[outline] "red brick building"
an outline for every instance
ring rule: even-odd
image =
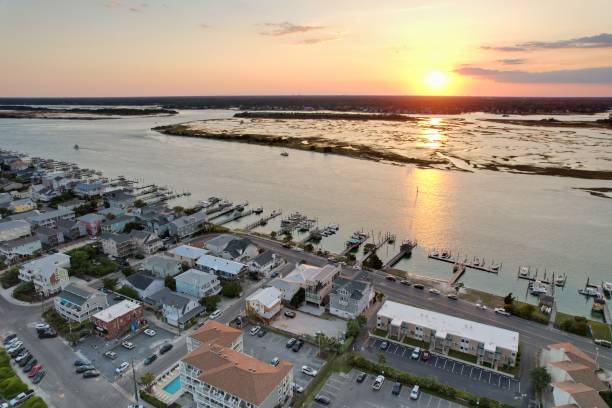
[[[130,331],[135,331],[147,322],[143,319],[144,311],[143,306],[135,302],[125,300],[114,305],[91,316],[91,321],[94,325],[95,331],[98,335],[102,336],[109,340],[118,338]]]

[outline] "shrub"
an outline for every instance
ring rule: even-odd
[[[21,282],[13,291],[13,297],[20,300],[30,302],[34,300],[37,296],[32,282]]]
[[[36,396],[25,401],[21,406],[21,408],[47,408],[47,405],[41,397],[37,396]]]
[[[0,282],[3,288],[6,289],[14,286],[18,284],[20,281],[18,277],[19,273],[19,269],[15,267],[4,273],[0,278]]]
[[[566,331],[583,336],[588,336],[589,332],[588,323],[586,318],[581,316],[574,316],[571,318],[567,318],[561,322],[560,327],[562,330]]]
[[[140,300],[140,296],[139,296],[137,291],[134,289],[126,285],[117,290],[116,291],[116,292],[125,296],[136,300]]]
[[[199,302],[204,307],[205,307],[206,312],[209,313],[213,312],[216,310],[221,299],[220,297],[215,295],[216,296],[212,296],[202,297]]]
[[[169,275],[170,276],[166,276],[164,281],[165,287],[166,287],[172,291],[176,291],[176,282],[175,278]]]
[[[12,399],[18,394],[27,390],[28,386],[21,381],[18,377],[12,376],[0,382],[0,395],[6,399]]]
[[[234,282],[228,282],[223,285],[221,293],[224,296],[230,298],[234,298],[239,297],[242,291],[242,289],[240,283],[236,281],[232,281]]]

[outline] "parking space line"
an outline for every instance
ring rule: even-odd
[[[488,381],[490,384],[491,380],[492,372],[489,372],[489,379]]]
[[[431,401],[433,398],[430,394],[429,396],[429,400],[427,406],[427,408],[429,408],[430,403],[431,405]]]
[[[448,360],[446,359],[443,366],[444,370],[446,367],[446,363],[447,365]]]
[[[461,373],[459,374],[463,375],[463,372],[465,365],[462,365],[461,369]]]
[[[403,358],[407,350],[407,348],[404,348],[402,355]]]

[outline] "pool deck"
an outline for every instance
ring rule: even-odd
[[[157,379],[152,387],[152,394],[157,398],[165,403],[169,405],[173,403],[180,398],[183,393],[180,388],[173,394],[167,392],[163,389],[165,387],[180,376],[180,369],[178,365],[170,370],[163,374]]]

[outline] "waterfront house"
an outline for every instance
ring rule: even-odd
[[[63,289],[54,300],[55,309],[59,315],[68,320],[79,323],[89,320],[92,315],[108,307],[107,295],[88,286],[71,283],[66,286]]]
[[[189,245],[181,245],[168,251],[167,252],[182,263],[186,264],[190,267],[193,267],[198,259],[202,256],[208,254],[209,252],[208,250]]]
[[[221,285],[216,275],[212,273],[202,271],[194,269],[191,269],[175,277],[177,292],[186,294],[199,299],[203,297],[216,295],[220,293],[221,289]]]
[[[213,238],[205,243],[206,248],[210,250],[213,255],[226,259],[238,262],[244,262],[259,255],[259,249],[247,238],[237,238],[227,234],[223,234]]]
[[[377,328],[387,332],[390,338],[401,342],[408,338],[416,340],[425,344],[427,349],[437,353],[446,355],[451,351],[467,354],[475,357],[478,364],[485,364],[495,369],[515,366],[518,352],[519,333],[494,326],[480,323],[391,301],[386,301],[377,313]]]
[[[327,304],[328,296],[332,289],[332,283],[335,278],[339,276],[341,270],[339,266],[331,264],[320,267],[304,264],[299,264],[286,276],[282,279],[288,282],[292,282],[305,289],[306,295],[305,301],[310,304],[319,306]]]
[[[85,202],[85,201],[78,199],[73,199],[58,204],[56,209],[61,209],[74,210],[79,207],[86,203]]]
[[[78,222],[84,227],[88,235],[95,235],[99,233],[101,229],[101,225],[104,220],[103,216],[93,213],[89,213],[78,218]]]
[[[164,281],[144,272],[139,272],[131,275],[125,278],[125,284],[135,290],[139,294],[140,299],[144,299],[150,296],[157,291],[164,287]]]
[[[31,197],[34,201],[43,202],[48,202],[59,195],[59,192],[51,188],[47,188],[41,185],[30,186]]]
[[[130,233],[135,250],[137,254],[145,256],[151,255],[163,248],[163,241],[155,234],[147,231],[133,230]]]
[[[70,256],[62,253],[56,253],[23,264],[19,270],[19,279],[24,282],[32,282],[37,293],[47,296],[60,292],[69,282],[69,278],[67,268],[70,268]]]
[[[201,270],[207,272],[211,272],[215,274],[220,278],[224,280],[238,280],[244,275],[247,269],[246,265],[241,263],[209,255],[204,255],[196,261],[196,267]]]
[[[57,221],[61,219],[66,220],[74,220],[75,215],[73,210],[57,209],[37,214],[32,216],[28,218],[28,222],[35,226],[46,227],[51,228],[55,228],[57,224]]]
[[[205,312],[205,309],[199,304],[198,300],[172,291],[165,286],[148,297],[143,300],[154,309],[162,313],[165,322],[172,326],[176,327],[180,325],[182,327],[190,320]]]
[[[128,332],[136,332],[142,325],[146,323],[142,318],[144,314],[144,307],[138,303],[128,300],[124,300],[92,315],[90,320],[94,326],[96,334],[104,337],[108,340],[118,339]]]
[[[280,290],[274,287],[268,287],[266,288],[260,288],[248,297],[246,299],[246,303],[245,308],[247,315],[256,317],[268,324],[279,314],[282,307],[281,302],[282,294]]]
[[[128,234],[122,233],[118,234],[104,233],[100,237],[100,241],[102,245],[102,249],[105,254],[117,258],[121,258],[128,257],[132,255],[134,251],[134,247],[131,236]]]
[[[283,405],[293,397],[293,365],[283,360],[277,366],[258,360],[227,345],[229,341],[241,335],[229,332],[230,328],[219,328],[220,324],[210,320],[192,336],[200,335],[207,338],[196,348],[190,349],[188,340],[188,354],[179,361],[182,392],[190,393],[197,407],[224,407],[275,408]]]
[[[207,221],[207,217],[206,212],[202,210],[190,215],[183,216],[172,221],[169,225],[169,231],[171,235],[177,237],[181,239],[199,232],[204,229]]]
[[[329,306],[330,314],[338,316],[344,319],[356,319],[367,308],[374,298],[374,292],[372,283],[362,281],[346,279],[338,276],[332,283],[332,290],[330,293],[330,301]]]
[[[182,266],[180,262],[176,259],[167,256],[161,255],[155,255],[146,258],[141,265],[141,269],[151,272],[152,275],[158,278],[164,278],[168,276],[174,276],[182,272]]]
[[[109,207],[114,208],[128,209],[128,208],[132,207],[135,201],[135,197],[132,195],[120,190],[105,194],[104,198]]]
[[[255,257],[247,262],[250,273],[258,277],[270,277],[271,271],[282,263],[282,259],[274,252],[269,250],[265,250],[265,251]]]
[[[27,221],[23,220],[5,221],[0,222],[0,242],[10,241],[12,240],[31,235],[31,225]]]
[[[73,190],[74,194],[83,198],[89,198],[101,196],[105,191],[105,187],[103,183],[97,182],[84,182],[76,184]]]
[[[300,285],[294,282],[285,281],[281,278],[276,278],[269,283],[269,285],[278,289],[281,293],[281,299],[284,304],[288,304],[297,293],[301,287]]]
[[[39,238],[35,236],[28,236],[0,243],[0,254],[7,258],[12,259],[34,255],[35,254],[42,250],[42,244]]]

